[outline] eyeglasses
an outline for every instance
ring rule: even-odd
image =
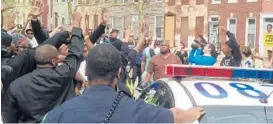
[[[29,34],[34,34],[32,33],[26,33]]]

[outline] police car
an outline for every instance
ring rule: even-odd
[[[183,109],[187,109],[194,106],[202,107],[205,110],[206,114],[194,123],[273,123],[273,95],[271,95],[273,91],[273,84],[267,83],[264,81],[254,79],[273,80],[273,70],[265,69],[230,68],[222,67],[212,67],[181,65],[168,65],[164,68],[166,73],[173,76],[173,78],[167,78],[158,80],[147,88],[140,94],[139,98],[144,100],[148,103],[167,108],[177,107]]]

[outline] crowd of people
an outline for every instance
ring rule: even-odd
[[[108,13],[107,9],[103,9],[101,23],[91,34],[88,29],[81,29],[80,26],[82,18],[80,13],[74,12],[72,18],[72,25],[68,28],[63,28],[61,25],[51,32],[45,30],[41,24],[38,18],[42,13],[42,0],[33,0],[31,10],[24,31],[16,31],[13,17],[3,17],[4,21],[1,32],[1,77],[2,91],[1,114],[3,123],[66,123],[70,122],[77,123],[93,123],[97,122],[108,123],[126,122],[131,123],[186,123],[196,121],[205,113],[203,109],[198,107],[194,107],[184,110],[177,108],[166,109],[154,106],[146,103],[142,100],[134,100],[134,86],[137,82],[137,89],[142,90],[158,79],[170,77],[164,73],[164,66],[168,64],[186,64],[208,66],[215,66],[219,57],[214,44],[209,43],[200,35],[193,43],[190,51],[187,51],[184,42],[179,42],[178,49],[171,51],[169,40],[161,40],[154,37],[147,38],[149,24],[146,20],[140,24],[140,33],[138,39],[131,32],[130,26],[124,30],[125,37],[119,40],[118,36],[120,31],[113,29],[108,37],[105,33],[108,21]],[[225,56],[220,60],[220,66],[249,67],[255,67],[254,58],[260,59],[264,61],[264,67],[269,68],[273,68],[273,63],[272,50],[268,50],[268,57],[265,58],[253,55],[250,47],[240,47],[237,42],[233,34],[221,27],[221,33],[226,33],[229,39],[228,41],[221,42],[221,50]],[[2,6],[1,13],[10,8]]]

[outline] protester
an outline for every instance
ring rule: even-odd
[[[254,67],[254,61],[252,59],[252,52],[250,47],[243,46],[241,49],[242,58],[241,67]]]
[[[163,78],[172,77],[167,75],[166,75],[164,70],[164,66],[168,64],[182,64],[182,63],[179,57],[174,54],[173,55],[170,51],[169,41],[165,40],[165,41],[161,43],[160,52],[162,52],[158,55],[153,56],[150,62],[148,67],[148,71],[146,75],[145,80],[142,82],[141,87],[143,89],[147,86],[151,79],[153,73],[153,80],[155,81],[161,78]]]
[[[185,49],[185,44],[183,42],[179,42],[179,46],[177,51],[175,52],[176,54],[180,59],[183,65],[184,64],[188,64],[188,53]]]
[[[134,35],[131,34],[129,37],[128,42],[128,48],[131,50],[135,48],[136,47],[134,39]]]
[[[263,61],[263,68],[273,68],[273,51],[272,53],[273,47],[272,50],[267,50],[267,57],[253,56],[255,58],[259,59]]]
[[[221,66],[232,66],[239,67],[241,65],[242,57],[240,50],[240,46],[238,45],[236,40],[234,34],[231,33],[224,28],[222,26],[220,29],[222,33],[226,33],[229,39],[229,40],[224,43],[221,43],[222,47],[221,45],[221,50],[225,55],[225,57],[221,60],[220,65]]]
[[[72,99],[66,102],[62,105],[53,110],[48,113],[43,122],[46,123],[188,123],[197,120],[200,116],[204,114],[203,109],[196,107],[191,108],[185,111],[181,109],[175,108],[170,109],[170,110],[153,106],[144,102],[143,100],[135,100],[127,96],[126,93],[120,92],[119,93],[114,90],[114,86],[117,84],[119,76],[121,64],[121,57],[118,50],[112,46],[108,44],[101,44],[94,47],[90,52],[88,56],[87,65],[88,78],[90,86],[86,92],[81,96]],[[89,114],[95,112],[97,114]]]
[[[15,54],[20,54],[22,53],[27,49],[31,48],[31,44],[29,40],[27,38],[20,34],[12,34],[12,40],[15,45],[16,49],[15,52]]]
[[[14,50],[15,46],[12,42],[11,47],[9,47],[10,51],[8,55],[9,56],[1,56],[1,58],[4,57],[6,58],[1,60],[3,65],[11,66],[13,69],[13,73],[7,77],[6,78],[6,79],[1,81],[3,81],[3,89],[2,96],[8,88],[11,82],[20,77],[26,74],[31,72],[36,69],[36,63],[34,55],[35,53],[35,48],[33,48],[25,49],[22,53],[15,55],[13,54],[15,49]],[[59,33],[48,39],[43,39],[41,42],[40,46],[47,44],[53,45],[54,46],[58,49],[66,40],[69,35],[68,32],[61,32],[63,33]],[[42,7],[40,2],[36,0],[34,0],[30,15],[32,15],[30,20],[35,19],[37,19],[40,13],[40,10],[36,8]],[[12,38],[4,31],[1,33],[7,36],[5,37],[1,36],[1,40],[3,37],[4,39],[2,43],[7,44],[12,41]],[[4,23],[4,29],[12,29],[8,27],[12,27],[13,23]],[[33,29],[34,28],[36,26],[32,25]],[[14,22],[14,19],[10,21]]]
[[[215,64],[217,59],[212,56],[215,51],[215,46],[213,44],[209,43],[203,48],[203,55],[201,49],[199,48],[195,48],[193,47],[190,53],[189,60],[190,63],[197,65],[202,65],[211,66]]]
[[[8,60],[8,59],[12,57],[13,53],[14,53],[16,48],[14,43],[12,42],[12,38],[7,32],[5,29],[2,29],[1,34],[1,54],[2,52],[1,57],[1,61],[3,65],[3,62]]]
[[[148,70],[149,63],[153,55],[152,51],[154,50],[155,39],[149,40],[151,42],[147,42],[149,43],[149,46],[144,49],[142,53],[142,57],[141,68],[142,76],[141,81],[144,81]]]
[[[5,106],[2,110],[3,122],[8,123],[39,123],[42,119],[45,114],[52,109],[75,96],[74,92],[74,88],[73,79],[79,67],[81,61],[82,55],[84,48],[84,43],[82,35],[82,30],[79,28],[80,26],[81,17],[79,13],[73,15],[73,25],[72,34],[71,45],[69,49],[69,53],[62,65],[57,66],[58,62],[58,51],[54,46],[50,45],[44,45],[37,48],[35,52],[35,59],[37,63],[37,67],[34,71],[23,76],[17,79],[13,82],[8,90],[4,99],[4,106]]]
[[[26,32],[26,36],[30,42],[33,47],[37,47],[38,45],[38,44],[35,38],[34,39],[33,30],[31,29],[27,29]]]

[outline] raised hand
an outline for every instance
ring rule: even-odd
[[[104,8],[102,11],[102,23],[101,21],[102,25],[107,25],[109,19],[108,14],[108,10]]]
[[[128,42],[129,38],[131,34],[131,27],[129,26],[128,28],[124,28],[124,31],[123,29],[125,36],[125,42]]]
[[[82,18],[82,17],[79,12],[76,12],[72,14],[72,26],[75,27],[80,27],[81,22]]]
[[[16,17],[15,16],[17,15],[13,14],[11,15],[13,16],[6,16],[4,19],[3,25],[3,29],[7,30],[7,31],[12,29],[16,27],[15,23],[15,19]]]
[[[42,8],[43,8],[43,4],[41,0],[33,0],[32,3],[32,7],[30,12],[29,15],[32,16],[32,19],[36,19],[43,13]]]
[[[9,9],[10,9],[14,8],[6,5],[7,4],[2,4],[1,7],[1,12],[4,12]]]
[[[149,27],[149,23],[146,21],[145,21],[141,23],[140,26],[140,30],[142,34],[146,34],[148,31]]]

